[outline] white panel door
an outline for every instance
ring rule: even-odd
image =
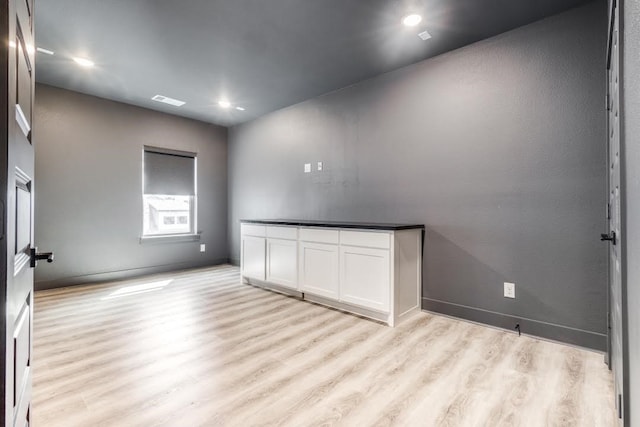
[[[241,259],[241,266],[242,276],[261,280],[265,280],[265,263],[266,259],[265,238],[250,236],[242,236]]]
[[[340,246],[340,301],[353,304],[383,312],[388,312],[391,288],[390,271],[390,256],[388,250],[345,246]]]
[[[300,242],[300,290],[312,294],[336,300],[339,298],[339,253],[337,245],[320,243]]]
[[[610,57],[608,72],[608,167],[609,173],[608,186],[609,194],[608,217],[608,232],[600,237],[609,242],[609,334],[608,353],[610,365],[613,372],[616,407],[622,425],[629,414],[625,414],[625,404],[627,400],[625,396],[624,378],[627,374],[624,365],[624,349],[625,345],[624,336],[624,309],[625,305],[623,287],[623,280],[621,266],[624,259],[624,231],[621,220],[621,199],[624,191],[621,187],[620,136],[620,88],[619,83],[620,73],[619,18],[620,11],[616,2],[612,2],[609,45],[607,50]]]
[[[37,254],[34,242],[34,171],[33,114],[35,58],[34,45],[34,5],[32,0],[4,1],[1,7],[3,40],[2,55],[3,102],[2,113],[2,155],[3,193],[0,197],[0,241],[1,274],[3,282],[0,286],[0,304],[2,315],[0,322],[2,348],[3,382],[0,386],[3,401],[0,405],[0,426],[27,427],[30,422],[32,387],[32,349],[34,268],[36,259],[53,258],[51,254]]]
[[[297,241],[293,240],[273,239],[267,239],[267,263],[266,280],[269,282],[294,289],[297,289]]]

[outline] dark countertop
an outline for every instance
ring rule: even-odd
[[[408,224],[386,223],[353,222],[331,221],[309,220],[282,219],[242,219],[241,223],[255,224],[276,225],[301,226],[311,227],[334,228],[388,230],[424,229],[426,227],[422,224]]]

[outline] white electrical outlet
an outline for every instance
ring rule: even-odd
[[[200,252],[205,252],[206,248],[205,244],[200,244]]]
[[[304,173],[310,173],[311,171],[311,163],[305,163],[304,166]]]
[[[323,162],[319,161],[318,163],[317,161],[317,169],[318,171],[322,171],[323,169]]]
[[[514,283],[504,282],[504,297],[509,298],[515,298],[515,285]]]

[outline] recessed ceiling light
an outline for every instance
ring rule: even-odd
[[[236,107],[236,110],[243,111],[245,111],[245,108],[241,107],[237,106],[239,107]]]
[[[83,67],[88,68],[92,67],[96,64],[94,62],[88,59],[79,57],[74,57],[73,60],[79,65]]]
[[[219,106],[226,109],[231,107],[231,103],[229,101],[225,100],[220,100],[218,103]]]
[[[54,51],[53,51],[39,47],[37,47],[37,51],[41,53],[47,54],[48,55],[54,55]]]
[[[185,104],[186,102],[171,98],[161,95],[155,95],[155,96],[151,98],[151,99],[155,101],[165,103],[174,106],[179,107]]]
[[[432,36],[426,30],[422,32],[417,35],[423,40],[427,40],[431,38]]]
[[[416,14],[411,14],[406,16],[402,19],[402,23],[406,26],[412,27],[417,25],[422,21],[422,17],[420,15]]]

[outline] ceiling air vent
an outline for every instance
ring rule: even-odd
[[[165,103],[174,106],[179,107],[185,104],[186,102],[175,99],[160,95],[157,95],[151,98],[151,99],[155,101]]]
[[[423,40],[427,40],[431,38],[432,36],[426,30],[422,32],[417,35]]]

